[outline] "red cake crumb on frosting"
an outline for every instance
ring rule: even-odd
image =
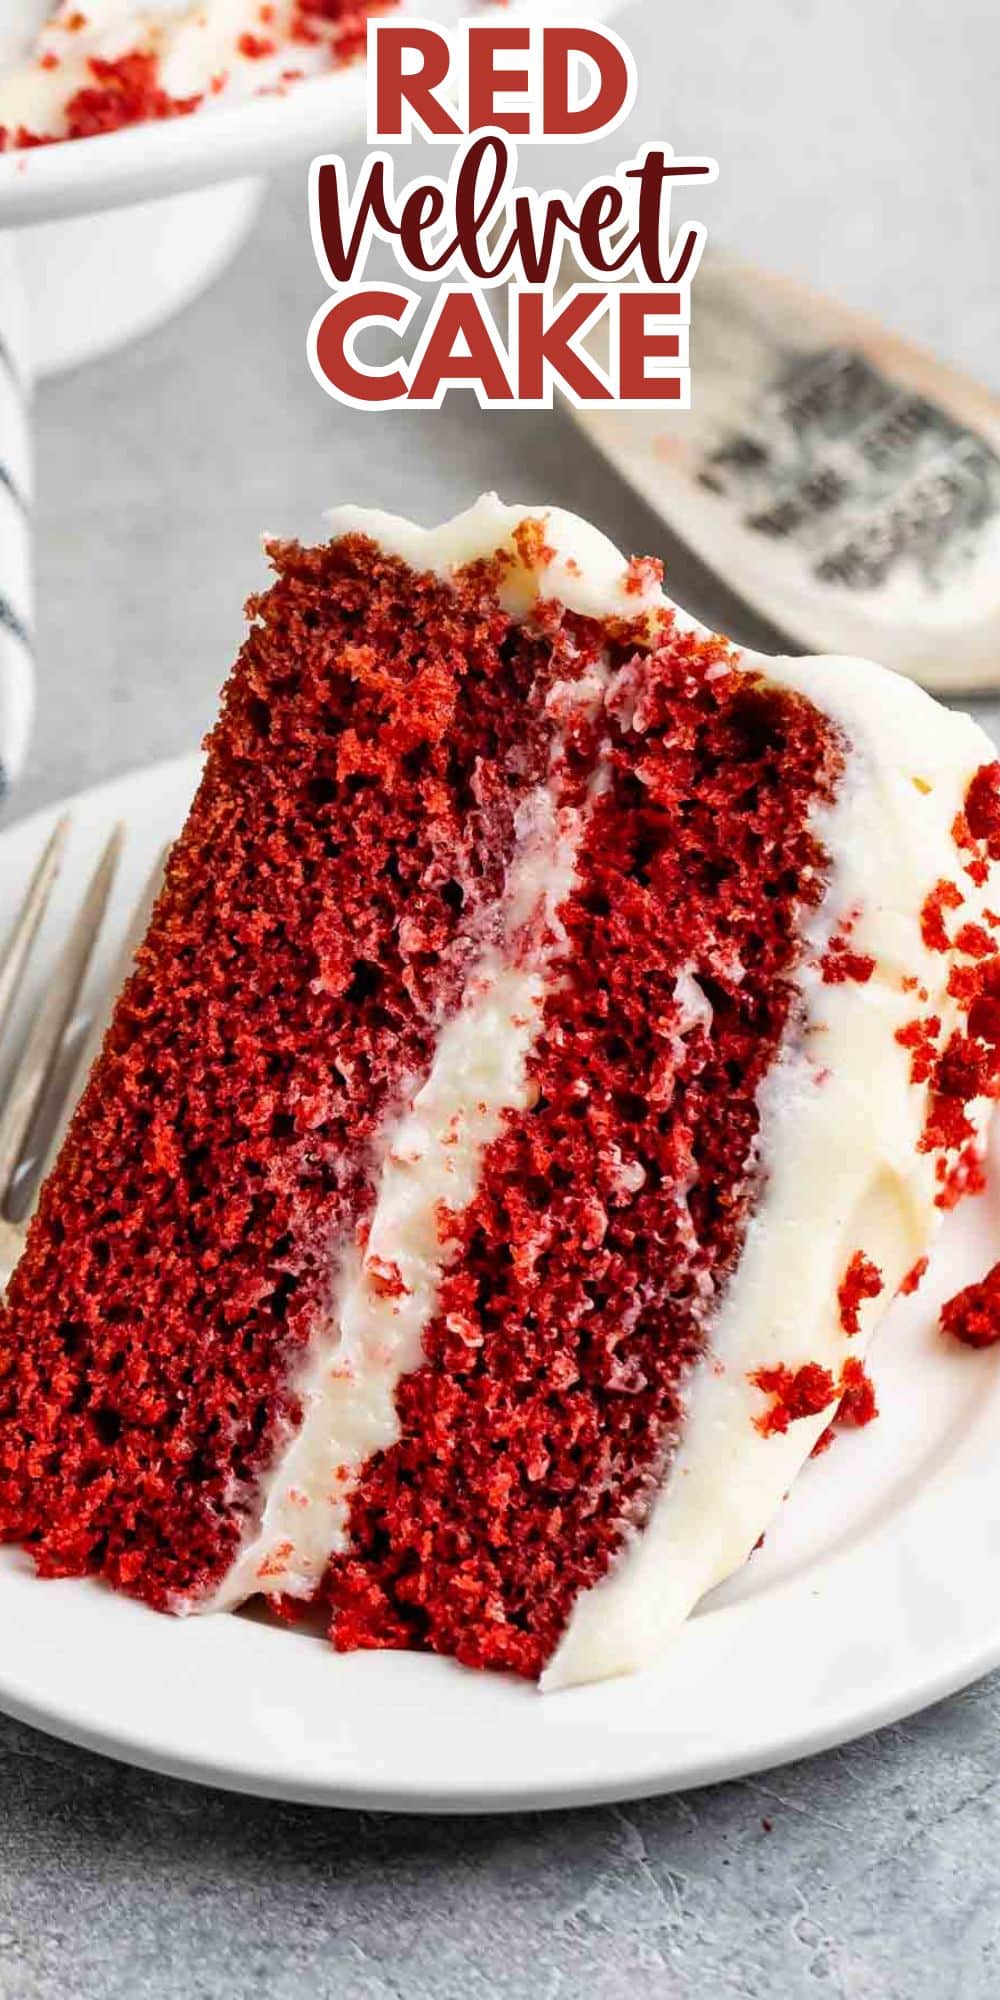
[[[965,800],[964,815],[965,826],[973,840],[984,845],[991,861],[1000,859],[1000,760],[982,767],[973,779]],[[966,844],[960,837],[957,844]]]
[[[249,59],[258,60],[267,58],[275,54],[277,45],[272,39],[246,31],[238,38],[237,47],[240,54]]]
[[[879,1413],[874,1386],[863,1362],[851,1356],[843,1365],[838,1386],[831,1383],[832,1394],[839,1393],[840,1399],[835,1415],[831,1422],[821,1433],[812,1449],[811,1458],[823,1456],[835,1442],[840,1430],[864,1428],[876,1419]]]
[[[851,935],[857,919],[856,915],[845,919],[831,938],[821,962],[821,973],[824,983],[832,986],[851,980],[864,985],[873,977],[876,967],[876,960],[871,954],[855,951],[851,945]]]
[[[941,1313],[941,1326],[946,1333],[966,1346],[977,1348],[989,1347],[1000,1341],[1000,1264],[996,1264],[982,1281],[970,1285],[945,1304]]]
[[[935,1198],[937,1206],[944,1211],[950,1211],[966,1199],[983,1193],[986,1186],[985,1157],[981,1144],[976,1139],[963,1147],[956,1159],[952,1160],[943,1154],[935,1164],[940,1187]]]
[[[959,909],[964,899],[961,891],[955,883],[942,879],[928,895],[924,904],[921,921],[921,929],[924,942],[928,949],[945,953],[951,949],[951,942],[944,921],[945,912]]]
[[[846,1361],[841,1372],[839,1388],[841,1399],[833,1420],[820,1435],[812,1449],[811,1457],[815,1458],[824,1455],[834,1443],[841,1430],[861,1428],[875,1420],[879,1413],[873,1384],[862,1362],[852,1357]]]
[[[863,1363],[852,1356],[845,1362],[841,1375],[841,1398],[835,1421],[838,1427],[855,1428],[864,1427],[877,1417],[878,1411],[874,1387]]]
[[[807,1363],[794,1370],[782,1363],[757,1370],[750,1377],[753,1385],[771,1398],[770,1407],[754,1419],[756,1427],[764,1437],[786,1433],[792,1423],[821,1413],[836,1397],[837,1387],[834,1377],[828,1369],[816,1363]]]
[[[933,1069],[942,1022],[940,1016],[935,1014],[922,1019],[916,1019],[896,1031],[896,1039],[902,1046],[911,1050],[910,1079],[915,1084],[926,1083]]]
[[[866,1300],[877,1298],[883,1290],[883,1279],[877,1267],[860,1249],[852,1257],[838,1291],[841,1326],[848,1335],[855,1335],[859,1332],[861,1306]]]
[[[928,1258],[924,1255],[914,1264],[903,1279],[899,1287],[899,1296],[907,1296],[914,1294],[919,1288],[928,1267]]]
[[[944,913],[960,910],[966,898],[956,884],[942,877],[924,902],[921,920],[922,939],[930,950],[948,952],[967,962],[953,964],[948,977],[948,995],[957,1002],[962,1024],[952,1030],[943,1046],[940,1014],[919,1015],[897,1031],[896,1039],[911,1052],[911,1081],[931,1084],[920,1149],[936,1155],[937,1205],[946,1211],[985,1187],[982,1142],[971,1112],[974,1104],[1000,1096],[1000,958],[988,930],[978,923],[964,922],[950,938]],[[982,766],[970,782],[963,811],[958,814],[951,833],[957,847],[983,862],[1000,857],[1000,762]]]

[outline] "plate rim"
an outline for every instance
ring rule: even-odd
[[[718,1759],[707,1757],[681,1771],[651,1769],[642,1776],[566,1779],[556,1789],[524,1782],[488,1792],[451,1786],[436,1792],[425,1785],[409,1787],[372,1779],[364,1782],[280,1777],[257,1773],[220,1759],[218,1763],[106,1732],[9,1694],[0,1671],[0,1711],[10,1719],[79,1750],[168,1780],[233,1795],[326,1810],[373,1812],[416,1817],[486,1818],[525,1813],[554,1813],[675,1796],[781,1770],[800,1761],[861,1741],[881,1730],[915,1718],[964,1690],[1000,1666],[1000,1633],[977,1658],[930,1677],[904,1697],[888,1696],[848,1729],[832,1720],[821,1728],[786,1739],[780,1748],[764,1743],[744,1756]]]
[[[563,1809],[660,1795],[744,1777],[832,1748],[930,1707],[1000,1664],[1000,1600],[988,1590],[1000,1547],[1000,1484],[989,1476],[1000,1440],[1000,1355],[972,1358],[993,1386],[969,1425],[960,1468],[928,1475],[901,1509],[855,1544],[849,1540],[824,1556],[817,1573],[794,1571],[758,1595],[713,1608],[689,1621],[667,1665],[623,1681],[541,1697],[533,1688],[417,1654],[331,1655],[319,1641],[253,1618],[169,1620],[86,1579],[44,1584],[17,1549],[0,1550],[0,1607],[14,1611],[0,1655],[0,1711],[76,1746],[164,1776],[232,1792],[317,1806],[425,1814],[484,1814]],[[340,1745],[299,1743],[282,1768],[251,1701],[240,1705],[229,1735],[208,1751],[178,1725],[177,1713],[201,1726],[197,1705],[135,1707],[135,1662],[181,1663],[219,1702],[236,1657],[252,1688],[293,1703],[278,1720],[296,1727],[313,1712],[295,1705],[295,1691],[320,1680],[331,1708],[356,1684],[368,1677],[369,1715],[384,1712],[386,1689],[404,1712],[431,1686],[440,1736],[443,1711],[472,1742],[507,1731],[507,1753],[488,1775],[460,1760],[422,1773],[374,1762],[361,1773]],[[749,1665],[782,1654],[782,1636],[815,1651],[858,1597],[875,1615],[862,1637],[874,1664],[873,1688],[832,1706],[828,1682],[815,1715],[785,1719],[784,1696],[752,1741],[703,1743],[684,1754],[679,1738],[652,1725],[706,1658],[719,1668],[736,1644]],[[140,793],[179,820],[202,762],[196,751],[135,766],[80,792],[0,823],[0,860],[9,842],[33,842],[67,808],[101,826]],[[891,1627],[893,1574],[923,1561],[925,1652],[901,1651],[895,1633],[889,1669],[883,1672],[881,1621]],[[962,1531],[966,1576],[955,1631],[939,1608],[953,1606],[955,1525]],[[530,1770],[508,1736],[520,1727],[526,1741],[544,1742],[549,1762]],[[153,810],[148,828],[135,818],[141,870],[160,841]],[[53,1657],[66,1651],[65,1594],[75,1596],[72,1673]],[[558,1764],[565,1745],[581,1745],[581,1762]],[[95,1697],[85,1676],[97,1668]]]

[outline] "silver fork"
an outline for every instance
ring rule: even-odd
[[[78,1058],[62,1088],[58,1105],[50,1101],[69,1029],[101,931],[123,848],[124,827],[114,826],[80,902],[68,936],[30,1023],[0,1115],[0,1295],[22,1250],[27,1225],[12,1221],[5,1213],[42,1105],[51,1116],[51,1134],[36,1178],[40,1184],[58,1150],[104,1032],[115,999],[143,935],[161,881],[164,856],[160,857],[136,906],[103,1001],[96,1008]],[[72,825],[67,814],[57,824],[34,873],[8,939],[0,950],[0,1043],[24,983],[34,945],[56,881]]]

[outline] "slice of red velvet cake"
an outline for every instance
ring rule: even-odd
[[[0,1533],[27,1546],[43,1576],[93,1573],[165,1610],[207,1612],[261,1595],[322,1611],[337,1647],[417,1646],[565,1684],[649,1663],[705,1591],[745,1560],[844,1396],[853,1417],[868,1413],[862,1356],[878,1317],[924,1256],[942,1214],[977,1177],[999,1046],[1000,771],[985,735],[905,681],[854,660],[772,661],[740,654],[674,615],[653,562],[631,562],[574,517],[486,501],[433,533],[387,517],[342,512],[326,547],[273,546],[277,583],[259,600],[148,935],[35,1220],[1,1320]]]

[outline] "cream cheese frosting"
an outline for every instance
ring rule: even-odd
[[[705,1593],[742,1564],[769,1523],[836,1406],[765,1437],[754,1423],[766,1401],[750,1379],[761,1368],[819,1363],[837,1380],[847,1355],[860,1356],[903,1277],[926,1251],[942,1218],[933,1160],[918,1149],[927,1104],[896,1031],[913,1019],[915,979],[948,1032],[958,1015],[945,987],[950,961],[923,938],[920,913],[935,884],[957,865],[952,829],[972,776],[995,752],[970,718],[944,710],[915,685],[862,660],[772,659],[744,652],[738,662],[755,679],[803,694],[839,727],[847,763],[833,803],[817,807],[813,828],[831,860],[824,898],[805,925],[796,1014],[758,1099],[760,1194],[737,1269],[709,1324],[707,1349],[687,1381],[684,1431],[646,1525],[628,1541],[608,1575],[578,1598],[542,1686],[553,1689],[651,1664]],[[296,1384],[304,1418],[273,1466],[234,1567],[205,1610],[269,1588],[304,1595],[345,1540],[346,1500],[366,1458],[398,1436],[393,1394],[404,1372],[419,1365],[442,1266],[435,1220],[442,1187],[452,1208],[472,1201],[483,1154],[506,1112],[529,1104],[527,1066],[538,1032],[548,970],[543,956],[526,966],[496,950],[478,965],[458,1014],[442,1026],[430,1072],[385,1132],[377,1170],[375,1215],[367,1245],[333,1247],[333,1309]],[[657,620],[670,606],[648,566],[631,567],[603,534],[561,510],[503,504],[493,495],[435,531],[386,514],[340,508],[328,518],[334,535],[360,531],[415,568],[447,579],[472,561],[506,550],[505,608],[525,618],[538,600],[557,600],[585,617]],[[544,786],[529,810],[506,902],[507,934],[544,898],[550,937],[558,937],[558,908],[571,889],[586,818],[559,825]],[[850,1340],[841,1322],[837,1289],[856,1250],[878,1265],[884,1289],[862,1307],[859,1332]],[[876,965],[869,981],[824,982],[820,965],[833,937],[845,933]],[[683,1022],[703,1022],[711,1006],[690,968],[677,977]],[[514,539],[523,521],[542,522],[545,548],[532,567]],[[983,893],[963,884],[969,918],[980,916]],[[574,698],[599,701],[602,687],[579,684]],[[384,1285],[387,1266],[404,1280],[399,1297]]]
[[[957,857],[950,831],[974,772],[995,753],[984,733],[966,716],[944,711],[915,685],[864,662],[844,659],[772,660],[744,655],[747,667],[807,696],[840,725],[849,748],[847,772],[833,807],[817,815],[816,830],[832,861],[827,896],[806,930],[806,953],[797,979],[803,1004],[800,1024],[760,1092],[759,1153],[765,1190],[749,1225],[742,1258],[689,1384],[683,1438],[652,1516],[605,1579],[579,1600],[542,1685],[549,1689],[630,1671],[654,1661],[700,1599],[747,1560],[834,1412],[798,1420],[782,1435],[762,1436],[753,1421],[765,1401],[749,1378],[761,1368],[819,1363],[837,1379],[847,1357],[861,1358],[883,1312],[911,1267],[926,1253],[943,1218],[933,1160],[919,1149],[927,1093],[910,1081],[910,1053],[895,1037],[914,1016],[913,994],[903,979],[918,979],[947,1036],[959,1018],[947,989],[948,958],[927,948],[919,920],[924,901]],[[836,1290],[852,1256],[860,1248],[879,1269],[884,1291],[861,1309],[859,1333],[849,1338],[841,1323]],[[832,936],[850,923],[851,948],[876,960],[870,981],[824,984],[819,966]],[[964,899],[970,920],[982,914],[982,894],[969,884]]]

